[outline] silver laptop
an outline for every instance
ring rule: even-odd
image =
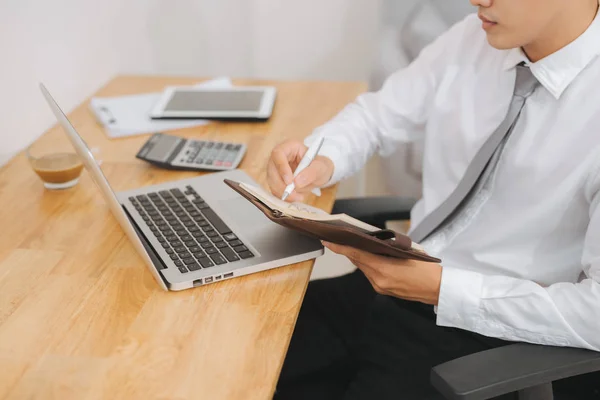
[[[323,247],[319,241],[289,230],[271,222],[258,210],[226,185],[222,180],[229,179],[257,185],[251,178],[241,170],[221,172],[117,193],[113,191],[85,142],[77,132],[44,86],[40,85],[41,90],[57,119],[64,129],[88,171],[104,196],[112,212],[161,287],[166,290],[181,290],[270,269],[315,258],[323,254]]]

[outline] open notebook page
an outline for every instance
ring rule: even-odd
[[[288,216],[299,218],[319,221],[342,222],[351,225],[369,232],[377,231],[380,229],[370,225],[344,214],[338,214],[332,215],[320,209],[301,203],[288,203],[276,197],[259,187],[243,183],[239,183],[242,188],[257,198],[266,205],[273,209],[277,210]]]
[[[243,183],[239,183],[242,188],[254,196],[272,209],[277,210],[286,215],[292,217],[336,223],[335,222],[349,224],[368,232],[378,231],[380,229],[370,225],[344,214],[336,214],[332,215],[320,209],[301,203],[288,203],[276,197],[259,187]],[[412,244],[413,249],[425,252],[424,249],[418,244],[414,242]]]

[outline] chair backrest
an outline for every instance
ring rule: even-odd
[[[400,58],[405,64],[413,61],[425,47],[453,25],[475,10],[467,0],[413,0],[411,5],[408,1],[389,0],[384,9],[383,24],[387,26],[390,38],[380,48],[389,55],[384,60],[394,59],[397,51]],[[381,160],[382,172],[387,190],[394,195],[419,198],[421,193],[422,143],[418,142],[403,145],[391,156]],[[375,90],[391,72],[405,65],[388,65],[379,69],[372,80]],[[409,8],[409,15],[405,14]]]

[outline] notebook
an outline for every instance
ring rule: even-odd
[[[365,223],[345,214],[330,214],[320,209],[301,203],[288,203],[276,197],[259,187],[226,179],[225,183],[260,210],[272,221],[286,227],[303,233],[318,239],[349,246],[376,254],[397,258],[412,259],[431,262],[441,262],[441,260],[427,254],[424,249],[405,235],[388,229],[383,230]]]

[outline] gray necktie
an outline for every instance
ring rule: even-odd
[[[418,243],[422,241],[428,236],[450,216],[453,212],[467,196],[485,169],[494,153],[502,141],[510,132],[518,120],[526,100],[535,90],[539,83],[528,67],[518,65],[513,97],[507,115],[495,132],[486,141],[472,160],[459,184],[447,199],[424,219],[412,232],[410,236],[414,242]]]

